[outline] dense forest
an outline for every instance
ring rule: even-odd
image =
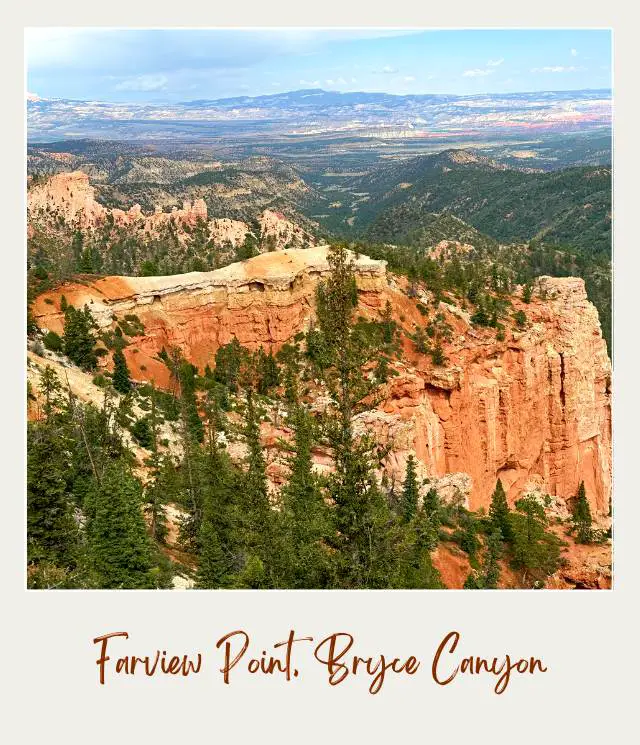
[[[431,557],[442,543],[455,544],[468,556],[470,569],[465,588],[498,588],[503,572],[517,575],[519,586],[540,588],[561,563],[562,540],[551,528],[544,501],[528,494],[509,509],[501,483],[497,483],[488,513],[468,511],[462,498],[444,503],[428,480],[418,479],[416,462],[410,457],[402,483],[379,482],[375,471],[387,453],[371,434],[357,434],[353,417],[375,406],[376,391],[391,373],[389,362],[399,353],[398,332],[388,306],[376,322],[358,318],[354,271],[345,247],[339,244],[330,253],[331,274],[316,290],[317,322],[276,354],[248,351],[235,340],[219,349],[210,365],[199,371],[174,348],[160,354],[173,382],[169,391],[132,382],[122,350],[127,335],[140,330],[126,326],[110,340],[115,370],[93,378],[105,391],[102,406],[81,403],[50,366],[44,368],[37,391],[27,390],[39,413],[28,427],[28,585],[34,588],[165,588],[176,574],[191,577],[197,588],[441,588],[443,584]],[[89,372],[96,369],[98,336],[89,311],[66,304],[64,336],[37,339]],[[260,436],[260,423],[280,415],[293,436],[281,445],[288,455],[287,479],[277,492],[270,488]],[[480,274],[466,276],[463,264],[443,282],[475,292],[476,324],[498,327],[505,307],[500,291],[479,290]],[[606,539],[593,528],[583,487],[576,496],[572,520],[562,528],[582,543]],[[425,335],[413,342],[431,351],[435,364],[439,364],[438,339],[448,331],[436,314]],[[179,508],[179,551],[167,548],[167,505]],[[312,466],[312,449],[320,444],[330,452],[334,470],[320,476]],[[321,384],[331,402],[321,413],[311,406],[310,387]],[[161,433],[168,421],[179,434],[180,448],[172,453]],[[232,458],[228,447],[235,442],[244,444],[243,459]],[[414,282],[436,277],[424,264]],[[484,281],[508,282],[508,277],[493,277],[490,267]],[[144,453],[144,463],[136,459],[133,444]]]

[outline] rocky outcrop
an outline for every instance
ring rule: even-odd
[[[383,467],[397,481],[402,479],[410,453],[420,460],[420,475],[467,502],[472,509],[488,506],[497,478],[501,479],[511,503],[527,490],[537,489],[566,501],[575,495],[580,481],[584,481],[594,515],[602,517],[608,513],[611,483],[610,365],[595,309],[588,300],[582,279],[541,277],[535,299],[527,305],[513,299],[514,309],[526,312],[526,328],[507,327],[504,340],[497,341],[495,331],[470,326],[467,314],[443,302],[439,308],[452,328],[452,339],[445,344],[446,364],[436,367],[428,356],[418,354],[408,333],[426,322],[415,301],[406,294],[402,279],[387,277],[385,264],[360,255],[355,262],[361,315],[378,319],[388,300],[403,336],[403,358],[394,364],[395,374],[383,388],[377,409],[361,416],[355,424],[375,431],[379,439],[392,445]],[[314,315],[314,294],[317,281],[328,273],[327,247],[273,252],[213,272],[146,278],[107,277],[88,284],[70,284],[36,298],[33,310],[40,327],[62,331],[61,295],[77,307],[87,304],[101,328],[111,327],[116,317],[135,312],[146,327],[144,336],[134,338],[124,352],[134,377],[167,384],[167,368],[156,359],[162,347],[178,346],[198,368],[211,363],[217,348],[235,338],[250,348],[276,349],[309,327]]]
[[[67,224],[85,231],[89,231],[112,220],[115,226],[128,227],[147,236],[156,236],[162,228],[172,223],[177,227],[179,237],[184,237],[184,230],[195,227],[199,221],[207,224],[208,237],[216,245],[229,247],[234,249],[243,244],[248,234],[254,235],[262,252],[280,250],[286,247],[304,247],[316,244],[316,239],[312,235],[290,220],[283,213],[266,209],[258,217],[257,236],[245,222],[226,218],[214,218],[209,220],[206,202],[201,198],[184,202],[181,208],[174,206],[168,213],[157,206],[153,214],[145,215],[138,203],[127,210],[107,208],[95,200],[95,189],[90,183],[89,176],[81,171],[56,173],[44,182],[35,184],[31,183],[28,192],[28,210],[30,222],[45,219],[61,219]]]
[[[51,176],[47,181],[33,185],[28,191],[27,200],[29,217],[44,217],[55,213],[64,219],[68,223],[77,223],[79,227],[88,227],[104,220],[108,211],[95,200],[95,192],[89,181],[87,174],[79,171],[69,173],[61,173]]]
[[[207,206],[201,198],[192,203],[185,201],[181,209],[174,207],[171,212],[164,212],[158,207],[152,215],[144,215],[139,204],[133,205],[129,210],[111,209],[105,207],[96,201],[94,188],[90,185],[89,176],[81,171],[57,173],[44,182],[32,185],[28,192],[28,211],[30,219],[51,216],[60,217],[67,223],[84,230],[94,228],[112,218],[114,225],[133,226],[147,233],[152,234],[173,219],[178,224],[184,226],[194,226],[199,219],[207,221]]]
[[[209,234],[211,239],[216,245],[223,246],[228,246],[235,249],[243,244],[247,235],[251,232],[247,224],[243,222],[227,218],[217,218],[209,221]]]
[[[315,239],[299,226],[287,219],[283,213],[266,209],[259,218],[261,245],[267,250],[280,250],[289,247],[302,247],[315,244]]]

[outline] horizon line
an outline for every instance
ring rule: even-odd
[[[172,102],[167,100],[151,101],[114,101],[95,99],[81,99],[57,97],[46,97],[25,89],[25,98],[28,103],[35,103],[39,101],[63,101],[88,103],[89,102],[114,105],[152,105],[156,106],[169,105],[181,105],[193,103],[216,103],[238,99],[246,99],[273,98],[294,93],[324,93],[341,95],[368,94],[389,96],[395,98],[412,98],[429,96],[434,97],[451,97],[461,99],[467,99],[485,96],[501,96],[528,95],[544,93],[565,93],[595,92],[602,91],[612,94],[614,88],[610,86],[601,88],[546,89],[499,92],[484,92],[469,94],[443,93],[413,93],[401,94],[379,91],[354,90],[350,91],[334,91],[321,88],[302,88],[272,93],[250,95],[246,94],[241,94],[219,98],[206,98],[186,99]],[[28,98],[32,95],[36,98]]]

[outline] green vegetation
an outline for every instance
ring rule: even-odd
[[[83,369],[88,370],[94,370],[97,364],[97,358],[95,350],[96,338],[93,332],[95,325],[92,315],[86,306],[81,310],[77,310],[72,306],[68,306],[65,312],[65,323],[63,340],[64,352],[69,359]]]
[[[116,404],[107,384],[102,408],[82,404],[64,392],[51,367],[41,374],[42,418],[29,424],[28,548],[29,587],[166,587],[175,573],[191,576],[199,588],[438,588],[443,586],[431,556],[441,543],[453,544],[468,555],[472,569],[464,586],[471,588],[495,588],[507,563],[520,574],[522,586],[540,586],[559,565],[561,542],[548,531],[544,505],[527,496],[510,511],[502,484],[498,480],[488,515],[466,510],[461,497],[445,505],[432,485],[419,482],[416,458],[409,456],[401,488],[379,481],[376,472],[388,452],[368,433],[355,432],[353,418],[375,406],[380,357],[394,358],[399,336],[388,307],[383,308],[378,321],[357,318],[354,273],[345,247],[337,246],[330,255],[331,273],[317,288],[317,324],[274,356],[261,349],[251,352],[234,340],[221,348],[202,374],[174,349],[160,355],[170,374],[173,392],[159,391],[152,385],[132,386],[121,361],[122,349],[114,351],[113,387],[125,394]],[[270,491],[261,426],[283,407],[292,439],[277,446],[287,455],[288,472],[279,493]],[[178,549],[196,569],[174,565],[165,553],[168,530],[166,505],[174,505],[182,514]],[[432,344],[451,333],[443,317],[427,308],[424,342]],[[132,469],[136,460],[122,438],[125,428],[147,454],[145,485]],[[319,446],[331,453],[335,469],[322,477],[313,470],[312,450]],[[321,412],[312,412],[306,388],[321,384],[332,402]],[[170,427],[180,442],[180,455],[171,455],[159,427]],[[243,442],[245,458],[232,460],[226,448],[229,442]],[[584,508],[579,498],[574,516],[585,537]],[[83,337],[89,332],[85,311],[66,311],[81,314]],[[133,402],[146,413],[133,414]]]
[[[125,395],[131,391],[131,383],[129,375],[129,370],[123,353],[121,349],[116,349],[113,356],[114,368],[112,379],[113,385],[116,391]]]
[[[572,519],[573,527],[576,533],[576,540],[580,543],[589,543],[593,541],[594,537],[594,532],[592,526],[592,518],[590,508],[585,492],[584,482],[581,482],[576,497],[572,514]]]
[[[379,483],[378,472],[388,452],[370,435],[354,430],[354,417],[373,408],[380,387],[394,375],[402,340],[388,303],[376,321],[357,317],[354,272],[343,244],[331,252],[331,275],[318,286],[316,323],[279,351],[246,349],[234,338],[200,371],[173,349],[159,355],[171,374],[170,392],[132,384],[123,349],[146,329],[135,314],[115,319],[114,329],[98,334],[88,308],[74,309],[63,297],[64,335],[44,334],[43,344],[88,371],[96,368],[99,354],[113,353],[114,373],[94,377],[105,393],[102,408],[83,404],[64,394],[51,368],[42,373],[43,418],[29,425],[28,528],[29,586],[34,587],[165,587],[178,570],[202,588],[441,588],[432,553],[444,543],[467,554],[471,568],[465,587],[495,589],[507,567],[516,572],[522,586],[541,586],[560,564],[561,541],[550,531],[544,504],[528,495],[510,508],[499,480],[487,515],[468,511],[460,501],[444,505],[434,487],[419,481],[414,457],[409,457],[402,484]],[[453,302],[468,312],[473,324],[503,340],[510,331],[527,328],[529,311],[513,309],[515,295],[527,304],[541,298],[537,275],[582,276],[600,315],[605,336],[610,341],[610,169],[576,168],[543,174],[499,168],[481,159],[461,164],[442,154],[393,164],[352,178],[349,186],[369,195],[358,208],[351,234],[365,240],[349,244],[356,251],[387,261],[392,272],[407,276],[410,296],[420,298],[420,316],[410,336],[416,349],[438,366],[446,364],[445,348],[453,333],[438,301]],[[213,244],[202,220],[181,235],[173,220],[154,235],[137,235],[108,221],[89,235],[57,223],[55,230],[36,225],[29,241],[29,299],[73,274],[165,274],[213,269],[263,251],[255,225],[239,247]],[[267,476],[270,467],[259,433],[266,424],[289,430],[292,439],[277,446],[289,455],[281,489],[272,493]],[[571,529],[580,543],[596,540],[583,484],[574,504]],[[181,188],[243,185],[241,172],[208,171],[181,181]],[[188,563],[177,568],[167,556],[167,505],[182,513],[178,550]],[[126,429],[146,454],[147,478],[143,484],[123,434]],[[314,447],[331,455],[336,470],[321,477],[311,466]],[[116,200],[149,186],[136,183],[119,194],[105,186],[103,198]],[[322,411],[312,410],[310,390],[322,392],[328,402]],[[246,448],[244,459],[229,456],[229,443]],[[332,229],[342,231],[345,214],[335,211]],[[37,333],[32,313],[28,313],[28,334]],[[179,447],[167,449],[169,431]],[[317,211],[318,203],[307,203],[303,209]],[[455,247],[454,241],[473,245],[472,249]],[[115,405],[112,390],[124,395]]]

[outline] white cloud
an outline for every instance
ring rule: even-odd
[[[141,75],[126,79],[122,81],[115,86],[115,90],[142,91],[152,91],[164,89],[169,79],[164,75],[157,74],[155,75]]]
[[[416,80],[417,79],[413,76],[405,76],[404,79],[405,82],[412,82]]]
[[[547,66],[540,68],[532,68],[531,71],[533,73],[554,73],[577,72],[585,69],[581,67],[571,66]]]
[[[498,58],[500,59],[492,60],[488,60],[487,65],[487,67],[497,67],[503,64],[504,60],[504,58]]]
[[[308,81],[300,78],[299,83],[300,85],[313,88],[319,86],[320,84],[320,80]]]
[[[377,74],[394,74],[398,72],[397,68],[390,65],[386,65],[380,69],[376,69],[372,70],[372,73]]]
[[[578,56],[578,51],[576,49],[572,48],[571,51],[571,56],[576,57]]]
[[[470,69],[463,72],[463,77],[477,77],[486,76],[492,74],[495,70],[490,70],[484,69],[477,68],[473,69]]]
[[[357,79],[355,77],[351,77],[350,82],[353,83],[357,83]]]

